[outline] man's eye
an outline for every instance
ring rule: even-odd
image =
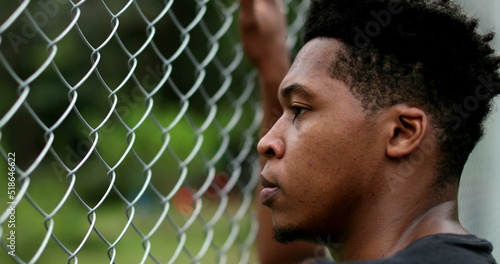
[[[298,117],[302,115],[308,111],[309,109],[301,107],[293,106],[295,107],[291,107],[294,112],[296,118],[297,117]]]

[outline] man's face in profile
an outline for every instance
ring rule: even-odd
[[[384,180],[377,177],[378,166],[384,157],[384,143],[377,130],[377,116],[368,116],[358,99],[352,95],[344,83],[332,77],[329,71],[331,63],[336,59],[336,53],[343,47],[336,39],[318,38],[309,42],[302,48],[279,89],[279,97],[284,113],[269,132],[259,141],[258,151],[268,159],[262,173],[264,189],[261,194],[261,202],[272,209],[276,239],[281,242],[288,242],[296,239],[315,240],[326,235],[341,236],[356,215],[362,215],[364,209],[369,207]]]

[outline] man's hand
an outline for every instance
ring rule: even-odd
[[[285,17],[282,7],[282,0],[240,0],[241,5],[240,18],[240,28],[245,52],[250,61],[258,68],[259,74],[261,101],[264,114],[261,129],[261,136],[267,132],[281,115],[282,109],[277,98],[278,89],[290,66],[290,59],[289,50],[286,44],[287,29]],[[256,189],[256,203],[259,221],[259,230],[257,236],[257,246],[260,263],[267,264],[284,263],[282,264],[299,263],[308,258],[323,254],[323,248],[317,245],[301,242],[295,242],[288,245],[282,245],[272,239],[272,218],[271,211],[257,202],[260,188]],[[265,159],[262,159],[262,166]]]
[[[286,43],[286,23],[281,0],[240,0],[241,5],[240,22],[240,28],[245,52],[250,61],[260,70],[271,70],[273,67],[285,65],[287,71],[289,64],[289,52]]]
[[[240,14],[240,28],[245,54],[258,70],[259,74],[261,101],[264,114],[261,130],[261,135],[265,134],[272,126],[277,119],[281,116],[282,109],[277,98],[279,85],[287,73],[290,66],[290,57],[288,48],[286,44],[287,29],[285,17],[282,6],[282,0],[240,0],[241,7]]]

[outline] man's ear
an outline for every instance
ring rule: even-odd
[[[386,151],[387,155],[393,158],[405,156],[410,154],[418,148],[422,143],[425,137],[428,127],[428,119],[426,114],[422,109],[402,104],[392,106],[389,110],[390,130],[390,139]]]

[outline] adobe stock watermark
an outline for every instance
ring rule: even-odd
[[[397,171],[389,174],[384,175],[387,182],[392,193],[394,192],[400,184],[404,182],[407,178],[414,174],[417,169],[424,165],[425,157],[431,155],[433,151],[433,146],[437,144],[431,139],[424,139],[421,144],[419,148],[418,148],[408,156],[406,157],[399,157],[400,164],[398,164]],[[407,158],[407,163],[403,160]]]
[[[479,83],[474,90],[474,95],[471,95],[464,98],[462,104],[455,104],[445,115],[445,122],[449,123],[453,123],[453,129],[455,130],[462,126],[465,120],[468,119],[473,112],[477,111],[480,105],[481,101],[488,100],[492,97],[490,96],[500,89],[500,82],[494,82],[493,78],[493,74],[486,77],[480,75],[477,79]]]
[[[50,19],[55,17],[60,11],[60,5],[68,4],[68,0],[39,0],[37,4],[40,10],[31,15],[39,27],[42,28],[48,25]],[[31,21],[30,22],[26,16],[22,16],[21,20],[23,24],[21,27],[21,34],[17,34],[13,32],[9,32],[7,35],[7,39],[10,43],[15,53],[18,53],[21,45],[29,43],[30,39],[34,38],[38,33]]]
[[[373,20],[366,23],[364,29],[358,28],[360,27],[355,27],[356,34],[354,38],[354,43],[357,48],[362,48],[368,45],[371,41],[371,39],[376,37],[381,34],[382,30],[388,26],[391,23],[393,15],[398,15],[404,10],[403,6],[400,6],[400,0],[389,0],[386,9],[377,11],[373,10],[370,11],[370,14],[373,18]]]
[[[16,152],[9,152],[7,156],[8,169],[7,176],[8,181],[7,186],[7,195],[8,199],[7,206],[8,204],[7,211],[9,212],[8,216],[7,225],[8,229],[7,236],[7,241],[6,245],[9,249],[8,254],[14,257],[15,256],[16,248],[16,210],[17,204],[15,200],[17,194],[16,181]]]
[[[495,82],[493,74],[486,77],[482,76],[477,77],[478,83],[474,90],[474,95],[471,95],[464,98],[462,104],[454,104],[452,108],[445,115],[445,122],[452,124],[455,131],[457,129],[464,124],[465,120],[470,117],[473,112],[478,110],[482,101],[490,99],[492,94],[495,94],[500,88],[500,82]],[[395,191],[398,185],[405,181],[408,177],[414,173],[416,169],[423,165],[425,156],[431,154],[433,142],[430,139],[423,142],[421,148],[418,149],[408,157],[408,163],[401,162],[398,168],[398,171],[390,175],[386,175],[386,180],[390,187],[391,191]]]

